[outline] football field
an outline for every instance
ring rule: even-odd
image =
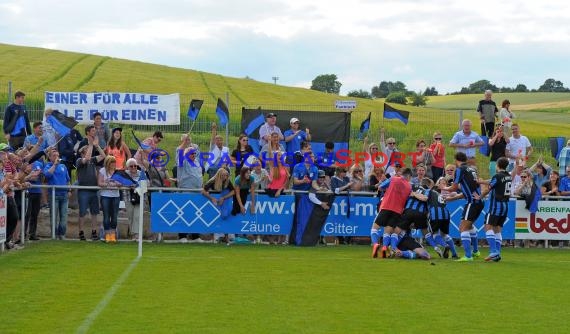
[[[472,263],[459,263],[437,258],[432,262],[415,260],[370,259],[370,246],[329,246],[301,248],[291,246],[187,244],[145,244],[143,258],[137,259],[137,246],[133,243],[108,244],[70,241],[43,241],[0,256],[0,333],[374,333],[476,333],[567,332],[570,324],[567,314],[570,307],[569,279],[570,249],[505,249],[501,263],[487,263],[479,259]]]

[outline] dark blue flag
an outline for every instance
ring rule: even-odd
[[[53,110],[51,114],[45,119],[61,137],[63,137],[70,134],[71,131],[78,123],[74,118],[66,116],[57,110]]]
[[[566,144],[566,138],[564,137],[549,137],[549,141],[551,152],[552,157],[558,160],[560,155],[561,150],[563,149]]]
[[[221,126],[226,126],[229,120],[229,112],[227,107],[223,101],[222,99],[218,98],[217,106],[216,109],[216,113],[219,119],[219,122]]]
[[[384,108],[383,117],[386,119],[397,119],[401,121],[405,124],[407,125],[409,117],[409,113],[408,111],[396,109],[385,103],[384,104]]]
[[[192,99],[187,113],[188,117],[194,121],[196,120],[199,114],[201,107],[203,104],[203,100],[200,100]]]
[[[265,116],[262,114],[260,114],[260,115],[253,119],[247,126],[244,131],[245,134],[249,136],[262,125],[265,123]]]
[[[151,148],[150,146],[145,144],[138,139],[134,132],[135,131],[131,129],[132,134],[134,139],[137,143],[139,147],[140,147],[144,150],[150,149]]]
[[[136,186],[138,183],[131,178],[125,171],[121,170],[116,170],[110,179],[115,181],[119,183],[123,186],[127,186],[128,187],[132,186]]]
[[[483,145],[479,147],[479,150],[482,155],[489,156],[491,152],[489,144],[489,140],[487,136],[480,136],[481,140],[483,141]]]
[[[359,140],[363,140],[362,139],[367,131],[368,133],[368,131],[370,127],[371,114],[369,111],[368,117],[361,123],[360,130],[358,137]]]

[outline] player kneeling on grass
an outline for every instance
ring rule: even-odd
[[[486,232],[486,238],[489,245],[489,256],[485,257],[485,261],[493,261],[497,262],[501,260],[501,250],[502,236],[501,231],[508,214],[508,204],[511,191],[511,184],[512,180],[511,176],[506,170],[509,163],[507,158],[502,157],[497,160],[497,172],[490,181],[481,181],[482,184],[488,184],[489,188],[482,192],[481,197],[483,197],[490,193],[489,208],[485,218],[485,223],[484,227]]]
[[[423,248],[421,244],[420,244],[407,233],[400,241],[397,248],[395,252],[395,257],[409,259],[415,259],[417,258],[426,260],[430,260],[431,258],[428,252]]]

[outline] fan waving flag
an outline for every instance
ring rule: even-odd
[[[489,156],[491,152],[489,144],[489,140],[487,136],[480,136],[481,139],[483,143],[483,145],[479,147],[479,151],[482,155]]]
[[[249,136],[254,133],[254,131],[258,129],[259,127],[265,123],[265,117],[262,112],[261,114],[256,117],[252,120],[250,122],[245,129],[243,132]]]
[[[226,126],[229,120],[229,112],[227,107],[223,101],[222,99],[218,98],[217,106],[216,109],[216,113],[219,119],[220,125],[222,126]]]
[[[119,183],[123,186],[127,186],[128,187],[132,186],[136,186],[139,184],[131,178],[125,171],[121,170],[116,170],[110,179],[115,181]]]
[[[409,117],[409,113],[408,111],[396,109],[385,103],[384,104],[384,108],[383,117],[386,119],[397,119],[401,121],[405,124],[407,125]]]
[[[363,138],[365,133],[368,132],[368,131],[370,127],[371,114],[369,111],[368,117],[361,123],[360,130],[358,137],[359,140],[363,140],[361,139]]]
[[[74,118],[66,116],[57,110],[53,110],[51,114],[45,119],[61,137],[63,137],[70,134],[71,131],[78,123]]]
[[[199,114],[201,107],[203,104],[203,100],[200,100],[192,99],[187,113],[188,117],[194,121],[196,120]]]
[[[151,148],[152,147],[146,144],[145,144],[138,139],[134,132],[135,131],[131,129],[132,134],[134,139],[137,143],[140,148],[144,150],[147,150]]]

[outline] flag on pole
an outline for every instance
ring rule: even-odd
[[[229,120],[229,112],[227,107],[223,101],[222,99],[218,98],[217,106],[216,109],[216,113],[219,119],[219,122],[221,126],[226,126]]]
[[[386,119],[397,119],[401,121],[405,124],[407,125],[409,117],[409,112],[404,110],[400,110],[393,107],[385,103],[384,104],[384,108],[383,117]]]
[[[262,112],[261,114],[260,114],[252,120],[250,122],[247,126],[244,131],[245,134],[249,136],[257,129],[262,125],[265,123],[265,117]]]
[[[196,120],[199,114],[201,107],[203,104],[203,100],[192,99],[187,114],[190,119],[194,121]]]
[[[121,184],[121,185],[129,187],[134,185],[135,186],[139,184],[131,178],[125,171],[121,170],[116,170],[110,179],[115,181]]]
[[[362,139],[367,131],[368,133],[369,127],[370,129],[371,112],[369,112],[368,117],[361,123],[360,127],[360,131],[358,136],[358,140],[362,140]]]
[[[145,144],[138,139],[134,132],[135,131],[131,129],[131,130],[133,137],[137,143],[140,148],[144,150],[150,149],[151,147],[149,145]]]
[[[51,114],[45,119],[61,137],[68,135],[71,131],[78,123],[74,118],[66,116],[62,113],[57,110],[53,110]]]

